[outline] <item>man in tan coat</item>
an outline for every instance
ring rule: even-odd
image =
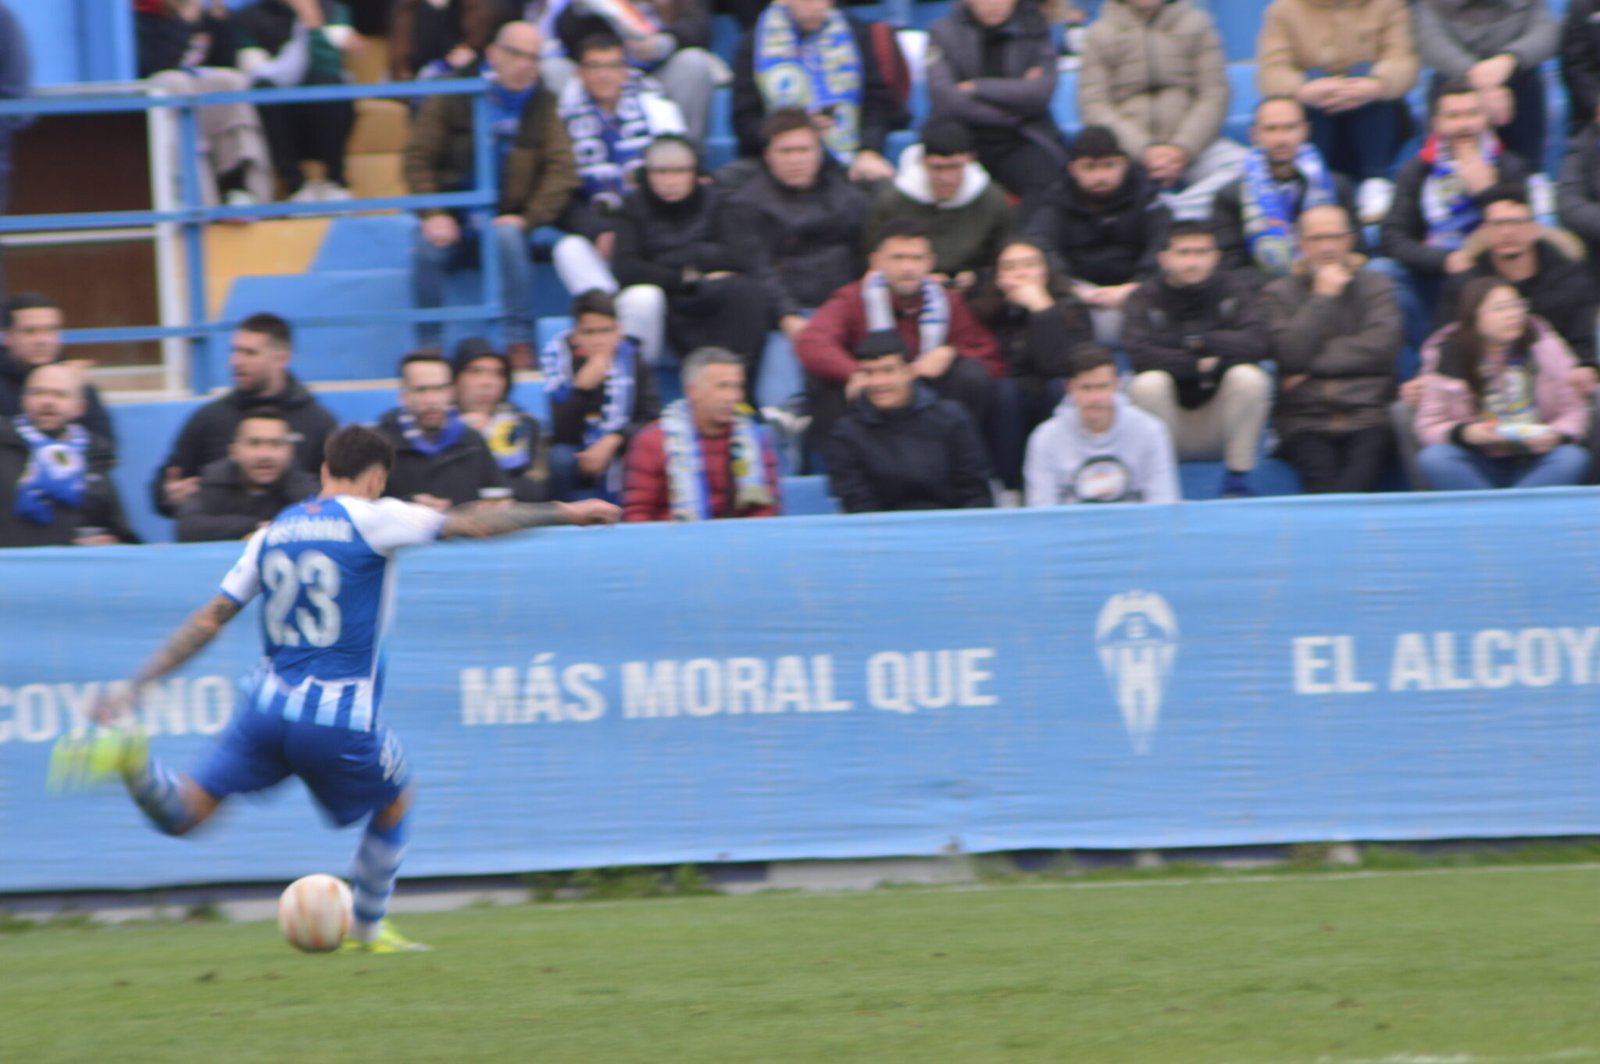
[[[532,367],[533,298],[529,235],[539,226],[551,224],[562,212],[579,182],[570,138],[558,113],[554,94],[542,88],[539,79],[542,38],[537,28],[523,21],[505,25],[487,50],[491,128],[499,171],[492,234],[499,262],[505,313],[506,351],[518,368]],[[417,114],[405,155],[405,177],[411,193],[420,195],[473,188],[474,137],[471,96],[428,97]],[[414,299],[418,308],[443,305],[446,273],[475,264],[481,240],[449,210],[423,210],[413,270]],[[437,322],[418,325],[419,344],[437,348],[442,328]]]
[[[1228,110],[1229,88],[1222,45],[1211,16],[1189,0],[1109,0],[1085,37],[1078,87],[1080,113],[1085,124],[1111,127],[1124,149],[1143,165],[1176,218],[1206,218],[1216,191],[1239,176],[1247,149],[1219,135]]]
[[[1291,95],[1302,103],[1312,124],[1312,140],[1331,168],[1358,183],[1388,173],[1403,137],[1403,98],[1416,81],[1420,62],[1413,44],[1411,14],[1406,0],[1274,0],[1266,11],[1257,46],[1257,81],[1262,96]]]

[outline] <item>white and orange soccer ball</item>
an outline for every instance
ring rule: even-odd
[[[352,917],[352,895],[349,887],[337,877],[326,874],[312,874],[294,881],[281,894],[278,906],[278,921],[281,932],[291,945],[305,952],[325,952],[337,949],[350,929]]]

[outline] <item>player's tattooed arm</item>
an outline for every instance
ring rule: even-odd
[[[170,635],[165,643],[145,664],[134,677],[134,687],[157,680],[183,665],[210,643],[216,636],[243,608],[227,595],[217,594],[203,606],[195,611]]]
[[[602,500],[591,499],[573,503],[512,504],[508,506],[473,505],[455,508],[448,512],[440,537],[461,537],[482,538],[504,535],[525,530],[556,525],[583,525],[615,522],[621,513],[617,507]]]

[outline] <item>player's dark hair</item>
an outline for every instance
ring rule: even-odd
[[[570,312],[575,324],[582,315],[592,314],[614,319],[618,317],[614,296],[600,289],[589,289],[579,294],[571,305]]]
[[[392,469],[394,458],[393,448],[388,439],[374,428],[357,424],[337,428],[327,438],[324,450],[324,460],[329,476],[341,479],[354,479],[375,466],[380,467],[387,473]]]
[[[268,312],[258,312],[250,315],[238,323],[237,329],[266,336],[278,346],[286,348],[291,345],[292,331],[288,322],[279,315]]]
[[[41,293],[32,291],[14,293],[4,304],[3,317],[0,322],[6,329],[12,326],[14,313],[24,310],[49,308],[58,310],[58,305],[55,300]]]
[[[1116,359],[1111,349],[1097,343],[1085,342],[1074,346],[1069,353],[1067,377],[1072,378],[1105,366],[1116,368]]]
[[[413,364],[435,363],[444,366],[447,372],[453,380],[454,371],[449,361],[444,358],[442,354],[432,350],[424,350],[407,353],[400,361],[397,372],[403,385],[406,369]]]
[[[580,64],[585,57],[593,52],[599,51],[624,50],[624,42],[613,33],[602,31],[586,35],[578,43],[574,57]]]
[[[784,107],[771,112],[761,124],[760,135],[763,146],[770,145],[773,140],[780,135],[802,129],[816,132],[811,118],[804,109],[797,107]]]
[[[931,242],[931,237],[928,228],[918,219],[904,215],[891,218],[885,225],[872,249],[875,251],[882,248],[888,241],[895,239],[918,239]]]
[[[1167,231],[1164,249],[1170,249],[1179,239],[1187,237],[1202,236],[1210,238],[1214,241],[1216,237],[1215,229],[1208,220],[1198,219],[1183,219],[1172,223]]]

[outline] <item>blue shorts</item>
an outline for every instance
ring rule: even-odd
[[[287,719],[242,705],[237,707],[226,731],[191,776],[211,797],[221,800],[233,794],[267,790],[293,774],[302,779],[328,819],[342,827],[391,805],[408,786],[410,774],[400,741],[384,726],[368,732]]]

